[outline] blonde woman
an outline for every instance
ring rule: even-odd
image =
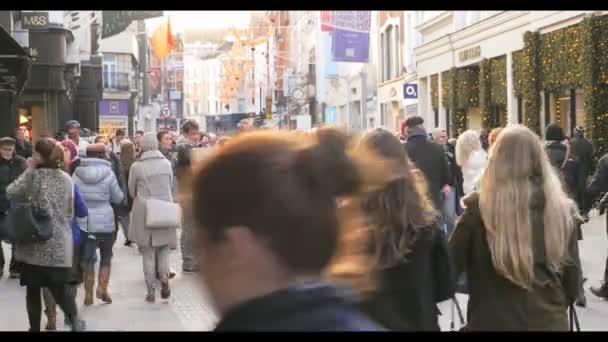
[[[472,130],[467,130],[458,137],[456,145],[456,162],[461,167],[463,176],[463,190],[465,195],[474,191],[479,179],[485,168],[487,161],[487,154],[482,147],[479,134]]]
[[[513,126],[503,130],[491,150],[487,168],[480,180],[480,191],[465,197],[466,209],[449,242],[451,255],[454,260],[455,276],[466,273],[469,287],[468,326],[470,330],[525,331],[532,330],[568,330],[567,308],[575,301],[580,278],[578,270],[578,255],[575,226],[578,215],[576,206],[563,190],[559,180],[537,136],[525,126]]]

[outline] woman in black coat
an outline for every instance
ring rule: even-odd
[[[363,139],[360,145],[370,148],[392,163],[402,176],[389,183],[382,188],[362,198],[363,213],[369,222],[367,231],[363,238],[366,243],[356,242],[367,247],[366,254],[360,260],[364,263],[369,261],[369,269],[361,268],[363,277],[371,275],[372,279],[367,282],[350,278],[363,294],[362,308],[370,317],[390,330],[439,331],[438,318],[439,311],[436,304],[452,297],[455,290],[451,280],[446,238],[443,231],[439,228],[440,218],[427,194],[424,175],[419,171],[413,170],[412,164],[397,138],[383,128],[368,133]],[[345,279],[339,272],[345,267],[338,263],[331,268],[335,277]],[[375,285],[366,289],[359,286],[366,283]],[[355,246],[349,250],[358,250]]]

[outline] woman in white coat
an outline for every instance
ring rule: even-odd
[[[145,220],[146,216],[146,200],[152,198],[173,203],[172,189],[173,175],[171,164],[159,150],[156,134],[152,133],[146,133],[140,146],[142,153],[138,161],[133,164],[130,170],[130,175],[128,183],[129,193],[134,200],[131,215],[131,225],[129,231],[129,239],[135,242],[143,253],[143,267],[147,288],[146,302],[155,302],[155,294],[156,270],[158,270],[161,287],[161,298],[166,299],[170,297],[169,278],[169,265],[170,245],[175,236],[175,227],[147,229]]]
[[[478,133],[472,130],[467,130],[458,137],[456,145],[456,162],[461,167],[463,176],[463,192],[466,195],[474,191],[478,188],[477,184],[487,164],[487,153],[483,150]]]

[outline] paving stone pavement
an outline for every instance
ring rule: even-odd
[[[207,331],[212,329],[218,321],[209,303],[208,293],[202,288],[196,274],[181,274],[181,254],[177,251],[171,252],[171,265],[177,276],[171,281],[172,295],[169,301],[163,301],[157,294],[157,302],[153,304],[145,303],[145,287],[141,256],[135,247],[125,247],[121,236],[115,246],[112,275],[110,286],[113,299],[113,304],[103,304],[97,300],[92,307],[83,307],[82,289],[79,293],[77,302],[89,330],[98,331]],[[584,240],[579,243],[584,273],[587,278],[586,288],[588,304],[587,308],[577,310],[583,331],[597,331],[606,330],[605,322],[608,318],[608,302],[599,299],[589,293],[588,287],[598,285],[603,274],[608,246],[603,217],[595,216],[589,224],[584,225]],[[0,331],[24,331],[29,328],[25,306],[25,289],[19,286],[18,280],[9,280],[6,275],[0,280]],[[447,301],[438,305],[443,314],[439,319],[441,330],[450,331],[451,311],[451,303]],[[457,295],[463,313],[466,317],[467,295]],[[59,330],[67,330],[63,325],[63,316],[59,309],[58,326]],[[6,258],[10,255],[10,246],[3,243],[3,248]],[[455,314],[454,321],[456,330],[460,325]],[[43,314],[42,325],[47,322]]]

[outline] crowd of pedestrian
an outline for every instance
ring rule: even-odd
[[[65,313],[66,325],[76,332],[87,327],[76,306],[78,287],[84,287],[84,305],[112,302],[110,283],[115,245],[121,228],[126,248],[136,246],[142,257],[142,300],[154,304],[158,290],[163,301],[171,297],[170,281],[177,273],[169,267],[171,251],[180,246],[183,273],[199,273],[221,318],[215,330],[377,331],[382,330],[439,331],[439,303],[449,300],[458,307],[455,293],[469,294],[466,330],[568,330],[575,304],[585,308],[584,280],[577,241],[583,238],[582,226],[602,193],[608,193],[608,155],[600,158],[594,172],[593,147],[579,127],[571,140],[554,124],[547,126],[544,141],[526,127],[518,125],[479,131],[467,130],[452,139],[442,129],[428,133],[420,116],[405,119],[397,135],[381,128],[366,132],[358,141],[334,128],[322,128],[306,133],[256,129],[251,119],[242,120],[234,137],[202,132],[196,121],[184,121],[180,136],[171,131],[135,132],[131,138],[119,129],[110,139],[100,136],[90,142],[80,136],[80,123],[71,120],[55,138],[41,137],[32,145],[18,128],[14,137],[0,138],[0,237],[12,245],[8,272],[24,286],[30,331],[41,331],[42,298],[45,304],[46,330],[56,330],[57,305]],[[608,300],[608,259],[603,284],[590,292]],[[608,204],[608,194],[597,205],[602,213]],[[0,274],[4,273],[5,257],[2,250]]]

